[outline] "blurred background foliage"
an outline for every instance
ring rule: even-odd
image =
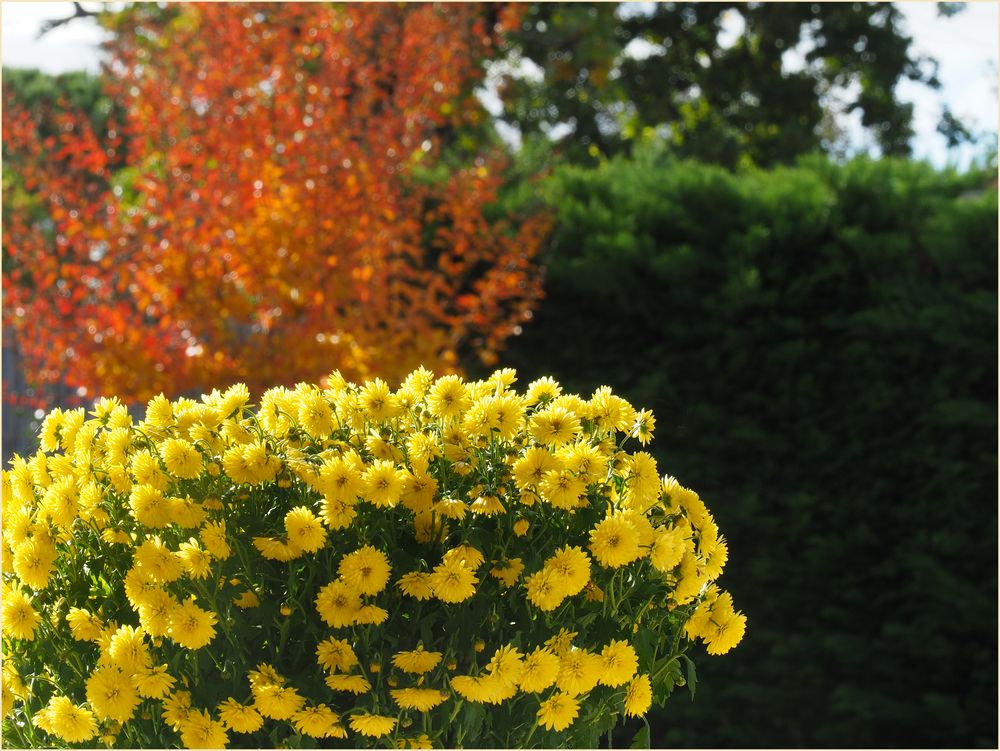
[[[995,747],[997,743],[997,192],[995,148],[984,143],[982,163],[962,172],[909,161],[913,108],[897,97],[903,79],[938,87],[934,61],[915,55],[894,3],[477,5],[494,43],[481,45],[448,115],[434,125],[432,158],[406,168],[413,181],[440,184],[487,153],[505,151],[507,163],[481,211],[489,226],[542,211],[551,223],[528,278],[540,281],[542,294],[500,338],[499,360],[484,363],[474,346],[457,347],[458,366],[474,377],[502,364],[517,367],[521,384],[546,373],[586,395],[603,383],[656,414],[658,427],[653,447],[661,466],[706,497],[731,545],[725,584],[750,618],[747,639],[726,659],[702,659],[695,702],[679,694],[650,718],[653,747]],[[59,111],[81,115],[99,137],[124,118],[126,106],[107,77],[3,70],[4,100],[33,113],[40,138],[55,137]],[[5,126],[4,210],[40,212],[39,190],[18,178],[29,155],[10,148]],[[45,389],[4,357],[4,391],[53,405],[69,398],[65,389]],[[177,11],[149,6],[112,13],[92,11],[111,30],[169,21]],[[882,157],[847,159],[841,116],[854,111]],[[28,447],[8,408],[4,423],[4,457]],[[956,144],[972,137],[965,125],[945,109],[939,128]],[[134,165],[112,160],[110,168],[127,193],[134,184]],[[4,285],[10,284],[12,238],[5,218]],[[790,50],[801,49],[799,68],[790,71],[781,58]],[[246,15],[282,14],[276,6],[246,6]],[[490,89],[492,116],[471,91]],[[627,745],[636,727],[626,726],[615,737]],[[5,354],[9,354],[10,315],[5,306]],[[961,4],[940,3],[941,13],[961,12]],[[420,217],[425,237],[436,225]],[[45,336],[27,326],[18,336]]]

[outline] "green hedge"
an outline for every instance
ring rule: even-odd
[[[733,175],[716,168],[649,157],[558,171],[548,181],[548,197],[558,218],[547,266],[546,299],[504,358],[525,380],[550,371],[571,390],[590,390],[605,382],[657,414],[657,458],[684,483],[703,491],[730,543],[730,565],[722,580],[750,619],[747,637],[738,650],[702,669],[695,702],[678,693],[652,721],[654,746],[997,746],[997,194],[985,174],[959,175],[904,161],[857,161],[840,166],[813,159],[793,168]]]

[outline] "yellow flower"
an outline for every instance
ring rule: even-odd
[[[176,580],[183,575],[183,567],[179,558],[172,553],[167,546],[162,543],[159,537],[154,536],[135,548],[134,557],[135,565],[144,575],[157,582],[168,583]]]
[[[365,384],[359,395],[359,402],[369,418],[375,422],[383,422],[396,416],[401,410],[398,399],[392,394],[388,386],[382,379],[377,378]]]
[[[305,700],[296,689],[272,684],[252,686],[255,705],[259,712],[265,717],[276,720],[288,720],[303,707]]]
[[[234,604],[242,609],[247,609],[259,606],[260,601],[256,594],[251,590],[246,590],[234,599]]]
[[[179,603],[174,597],[164,590],[157,588],[144,590],[137,606],[141,626],[151,637],[160,637],[168,635],[173,614]]]
[[[590,549],[596,559],[602,566],[616,568],[628,564],[641,556],[641,550],[639,546],[639,534],[633,525],[620,514],[614,514],[607,517],[596,525],[590,532]]]
[[[326,684],[331,690],[338,691],[343,691],[355,694],[362,694],[367,692],[371,689],[371,685],[367,679],[360,675],[333,674],[328,676],[325,680]]]
[[[109,719],[123,723],[130,719],[140,702],[140,697],[126,676],[116,667],[97,668],[86,681],[86,693],[88,701],[99,719]]]
[[[358,663],[358,658],[349,643],[345,640],[331,637],[319,643],[316,651],[318,663],[327,670],[334,671],[339,670],[345,672]]]
[[[219,704],[218,711],[220,719],[229,730],[240,733],[253,733],[263,725],[263,719],[258,711],[250,706],[244,706],[231,697]]]
[[[530,422],[530,432],[538,443],[549,446],[556,446],[573,441],[582,428],[579,417],[563,408],[552,405],[534,414]]]
[[[399,501],[406,486],[408,475],[405,471],[397,469],[394,463],[389,460],[377,460],[366,470],[363,476],[365,491],[365,496],[370,502],[379,507],[387,508],[395,506]]]
[[[317,551],[325,545],[327,533],[318,517],[307,507],[301,506],[294,508],[285,515],[284,524],[289,544],[308,553]]]
[[[466,386],[458,375],[447,375],[442,377],[431,387],[426,400],[427,406],[431,413],[437,417],[445,419],[450,419],[458,417],[470,406],[472,401],[468,394]]]
[[[427,600],[433,597],[433,590],[431,585],[430,574],[419,572],[410,572],[401,577],[397,582],[399,589],[407,596],[413,597],[419,601]]]
[[[443,560],[442,563],[435,567],[430,577],[430,582],[434,596],[446,603],[456,603],[461,602],[473,596],[479,580],[471,569],[458,559]]]
[[[307,707],[297,712],[292,718],[293,724],[300,734],[315,738],[334,737],[345,737],[340,734],[343,730],[339,723],[340,717],[325,704],[319,704],[313,707]]]
[[[560,660],[552,650],[546,647],[539,647],[524,657],[522,669],[518,681],[520,690],[528,693],[541,691],[553,685],[558,675],[560,666]]]
[[[171,695],[164,699],[162,704],[163,710],[163,717],[169,726],[177,730],[186,719],[191,710],[191,697],[190,692],[184,691],[174,691]]]
[[[680,563],[685,550],[683,530],[679,528],[664,529],[660,528],[657,532],[650,554],[650,561],[657,570],[668,574]]]
[[[586,491],[585,481],[566,469],[551,471],[546,473],[539,488],[539,492],[543,499],[549,502],[553,507],[568,510],[576,507]]]
[[[150,657],[148,647],[145,643],[143,629],[126,625],[119,627],[111,637],[109,646],[107,651],[111,661],[127,675],[146,670],[150,665]]]
[[[515,687],[523,668],[523,655],[513,646],[508,644],[498,649],[487,665],[488,672],[501,682]]]
[[[175,682],[174,678],[167,673],[168,666],[164,664],[156,667],[143,670],[133,675],[133,683],[141,697],[158,699],[163,698],[169,694]]]
[[[97,725],[96,720],[92,712],[85,708],[74,704],[70,699],[64,696],[53,696],[46,708],[49,731],[69,743],[78,743],[89,740],[97,734]]]
[[[181,739],[186,748],[193,749],[212,749],[223,748],[227,745],[229,740],[223,723],[212,719],[210,713],[200,710],[191,710],[180,726]]]
[[[324,586],[319,592],[315,601],[318,613],[329,626],[338,628],[351,625],[354,621],[361,604],[357,593],[342,581],[337,580]]]
[[[624,712],[625,716],[630,717],[642,716],[647,712],[651,704],[652,698],[652,694],[650,680],[648,674],[641,674],[630,682],[626,692],[624,707]]]
[[[202,457],[196,448],[190,443],[181,439],[168,439],[159,445],[159,452],[168,471],[176,477],[187,479],[198,478],[202,468]]]
[[[525,587],[528,599],[535,606],[544,611],[554,610],[564,599],[563,589],[557,575],[550,569],[545,568],[525,578]]]
[[[392,731],[396,724],[395,718],[365,713],[351,716],[350,721],[350,727],[363,735],[371,737],[378,737],[386,735]]]
[[[341,560],[338,569],[338,573],[345,584],[355,592],[359,594],[372,595],[382,591],[387,584],[391,570],[387,558],[384,553],[369,545],[366,545],[354,552],[344,556]]]
[[[530,447],[525,452],[513,465],[513,472],[515,481],[519,489],[523,491],[529,488],[537,487],[548,472],[557,470],[562,468],[562,461],[543,447]]]
[[[529,384],[527,388],[525,397],[527,405],[533,405],[537,403],[544,403],[552,400],[559,396],[562,392],[562,387],[552,378],[547,376],[538,379]]]
[[[96,641],[102,632],[103,624],[101,620],[86,610],[74,607],[71,607],[67,613],[66,620],[70,627],[74,639],[80,641]]]
[[[638,659],[633,647],[623,640],[612,640],[601,652],[602,671],[599,677],[599,683],[607,686],[616,687],[624,684],[631,680],[638,668]]]
[[[523,519],[519,519],[514,523],[513,528],[515,535],[520,537],[526,534],[530,526],[530,522],[528,520],[521,518]]]
[[[560,669],[557,677],[556,684],[559,690],[571,695],[577,695],[589,692],[597,683],[601,675],[602,661],[600,657],[586,650],[573,648],[560,656]]]
[[[180,544],[176,555],[180,560],[185,572],[190,578],[199,579],[207,578],[211,570],[211,558],[207,551],[201,548],[195,538],[191,538],[186,542]]]
[[[436,667],[442,659],[442,653],[425,651],[421,645],[416,650],[399,652],[392,659],[392,663],[398,668],[408,673],[416,674],[420,674],[428,672]]]
[[[359,609],[355,617],[355,623],[361,625],[380,625],[388,619],[388,611],[378,606],[370,604],[366,604]]]
[[[652,439],[655,426],[655,419],[651,411],[643,409],[637,413],[630,435],[637,438],[643,446],[647,445]]]
[[[524,564],[520,558],[511,558],[503,561],[490,569],[490,574],[499,580],[506,586],[511,586],[517,581],[524,569]]]
[[[256,549],[261,552],[262,556],[270,560],[276,560],[282,562],[287,562],[301,556],[304,551],[296,546],[274,538],[266,537],[253,537],[253,543]]]
[[[36,536],[23,542],[17,546],[14,552],[13,566],[14,571],[23,583],[36,590],[41,590],[46,587],[54,567],[56,556],[55,546],[48,542],[40,539]]]
[[[584,589],[590,579],[591,567],[590,560],[586,553],[579,547],[566,545],[545,561],[545,568],[551,570],[558,579],[563,593],[567,596],[575,595]]]
[[[359,495],[364,491],[365,485],[361,474],[363,466],[358,455],[352,451],[343,456],[325,461],[319,472],[319,489],[327,498],[346,504],[350,504],[356,501]]]
[[[215,614],[198,607],[194,602],[194,598],[189,598],[183,603],[178,605],[171,614],[169,634],[170,638],[179,644],[189,649],[198,649],[208,644],[215,636],[215,624],[217,620]]]
[[[446,552],[443,557],[444,561],[457,560],[463,563],[472,570],[476,571],[484,562],[483,554],[477,549],[467,544],[462,544]]]
[[[579,714],[579,703],[574,697],[557,691],[550,697],[541,703],[537,715],[539,724],[549,730],[561,731],[569,727]]]
[[[402,688],[389,691],[394,700],[401,708],[425,712],[443,703],[448,698],[447,694],[435,689],[425,688]]]
[[[30,640],[34,639],[34,634],[40,620],[39,616],[32,606],[32,600],[19,589],[13,589],[4,592],[2,607],[2,631],[4,636],[17,639]]]
[[[299,396],[297,416],[299,423],[306,432],[317,438],[325,438],[333,432],[335,425],[332,409],[319,390],[310,390]]]

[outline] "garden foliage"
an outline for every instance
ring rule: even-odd
[[[962,176],[896,160],[853,162],[840,166],[816,159],[794,168],[739,173],[648,156],[632,161],[614,160],[595,169],[564,169],[553,178],[549,198],[558,215],[547,271],[546,300],[505,358],[527,376],[549,371],[573,389],[600,379],[654,410],[664,430],[655,455],[708,494],[741,565],[726,581],[755,624],[752,637],[733,659],[700,665],[699,702],[674,704],[652,724],[654,746],[967,746],[996,744],[997,193],[981,172]]]
[[[84,743],[131,747],[467,746],[510,747],[595,746],[621,715],[640,717],[694,675],[688,647],[699,639],[711,654],[727,653],[742,639],[747,621],[716,583],[728,556],[726,542],[699,495],[664,476],[644,447],[653,438],[654,418],[602,387],[589,399],[566,393],[550,378],[539,379],[518,395],[512,369],[472,384],[420,368],[394,392],[379,378],[357,387],[335,372],[325,385],[270,389],[253,410],[244,384],[194,400],[155,397],[137,424],[120,401],[102,398],[93,409],[53,410],[42,423],[40,450],[3,473],[3,729],[7,743],[42,746]]]

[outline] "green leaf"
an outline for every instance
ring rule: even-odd
[[[631,749],[650,749],[650,727],[643,717],[643,725],[635,735],[630,746]]]
[[[686,676],[686,681],[692,699],[693,701],[696,693],[697,680],[697,676],[694,662],[686,655],[681,655],[682,658],[687,665]]]

